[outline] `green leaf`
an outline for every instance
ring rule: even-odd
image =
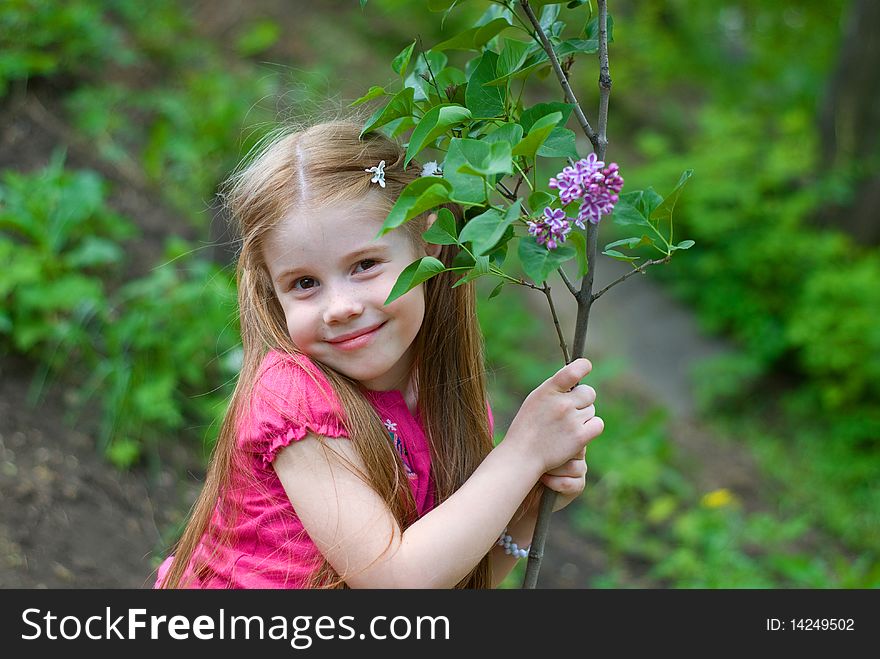
[[[455,282],[451,287],[454,288],[483,276],[490,274],[489,260],[489,256],[478,256],[476,259],[473,270]]]
[[[504,234],[507,228],[520,216],[521,208],[521,202],[518,200],[502,214],[499,210],[492,208],[468,221],[465,225],[459,237],[460,242],[468,242],[472,243],[474,256],[481,256],[486,254],[495,247]]]
[[[655,209],[651,214],[651,218],[661,222],[665,220],[671,220],[675,205],[684,187],[693,175],[693,170],[688,168],[681,176],[676,186],[673,190]]]
[[[496,65],[496,76],[504,76],[508,77],[519,70],[525,61],[530,52],[532,46],[532,42],[525,42],[507,38],[503,39],[504,45]]]
[[[392,69],[403,79],[406,75],[406,71],[410,62],[413,50],[416,44],[415,39],[410,45],[405,48],[396,56],[392,62]]]
[[[556,197],[547,192],[542,190],[539,190],[532,193],[528,198],[528,208],[534,213],[539,213],[546,207],[550,206],[555,201]]]
[[[414,89],[410,87],[406,87],[395,95],[388,103],[387,105],[377,110],[371,118],[366,123],[364,128],[361,133],[361,137],[365,134],[387,124],[396,119],[404,117],[412,116],[413,112],[414,94]]]
[[[614,250],[606,250],[601,253],[615,259],[621,261],[633,262],[639,260],[640,257],[632,256],[628,256],[618,251]]]
[[[464,122],[471,118],[471,112],[467,108],[457,105],[443,105],[434,107],[424,115],[412,133],[405,157],[404,167],[426,146],[432,143],[434,139],[445,133],[448,129]]]
[[[640,237],[634,237],[622,239],[608,244],[605,247],[605,251],[615,247],[625,246],[629,249],[635,249],[639,247],[652,244],[652,240],[648,235],[643,235]]]
[[[415,65],[406,78],[404,83],[405,87],[414,89],[414,101],[427,101],[432,95],[437,96],[438,92],[434,87],[433,82],[434,77],[448,65],[448,58],[445,53],[428,51],[419,54],[415,61]]]
[[[400,274],[384,304],[387,305],[403,295],[420,284],[442,272],[446,269],[442,262],[433,257],[426,256],[407,266]]]
[[[513,167],[510,142],[504,141],[489,142],[485,140],[462,139],[459,144],[466,162],[457,169],[462,173],[486,177],[492,176],[496,174],[509,174],[513,172]]]
[[[464,104],[465,100],[464,93],[467,79],[463,71],[454,67],[446,67],[434,76],[437,84],[445,96],[442,100],[454,103]],[[447,92],[454,87],[455,89],[455,95],[450,97]]]
[[[612,215],[612,219],[615,224],[623,226],[630,225],[652,227],[647,217],[643,214],[642,207],[642,203],[643,191],[634,191],[620,196]]]
[[[504,98],[505,90],[498,87],[483,86],[488,82],[495,78],[498,55],[488,50],[484,52],[469,79],[465,96],[467,106],[476,118],[491,118],[501,116],[504,111]]]
[[[672,251],[689,249],[691,247],[696,243],[692,240],[686,240],[681,242],[676,245],[672,246]]]
[[[663,203],[663,197],[658,194],[651,186],[645,190],[641,199],[641,209],[644,216],[650,220],[654,211]]]
[[[547,157],[559,157],[570,158],[577,161],[579,158],[576,147],[576,136],[574,132],[568,129],[557,126],[553,128],[550,134],[540,148],[536,152],[538,156]]]
[[[460,0],[428,0],[427,4],[429,11],[438,13],[440,12],[444,12],[452,8]]]
[[[124,255],[123,249],[115,242],[94,236],[87,236],[76,248],[65,255],[65,262],[68,267],[78,269],[108,265],[120,262]]]
[[[588,265],[587,242],[584,234],[577,231],[572,231],[567,238],[567,242],[571,244],[576,251],[576,255],[578,263],[578,278],[584,277],[588,270]]]
[[[449,193],[452,187],[449,182],[441,178],[433,176],[419,177],[407,185],[401,193],[385,220],[377,238],[425,211],[436,207],[449,201]]]
[[[560,127],[564,127],[570,117],[574,107],[573,104],[557,102],[550,102],[546,103],[539,103],[523,111],[519,121],[525,133],[529,132],[536,121],[541,118],[555,112],[561,112],[562,116],[556,125]]]
[[[479,49],[504,30],[513,26],[507,18],[498,17],[479,27],[474,38],[474,44],[475,48]]]
[[[489,295],[487,299],[491,299],[497,296],[506,282],[505,281],[501,281],[498,285],[496,285]]]
[[[525,272],[537,285],[545,281],[549,274],[558,268],[567,261],[576,256],[576,250],[572,246],[564,244],[553,250],[549,250],[544,246],[538,245],[533,236],[525,236],[519,240],[518,254]]]
[[[506,85],[508,80],[513,79],[521,79],[526,78],[533,72],[540,69],[545,69],[548,73],[550,70],[549,57],[540,46],[536,46],[534,52],[528,57],[526,61],[518,71],[508,76],[503,76],[494,80],[484,83],[488,86],[501,86]]]
[[[488,253],[491,263],[500,268],[503,266],[508,254],[508,242],[515,237],[514,226],[508,226],[497,245]]]
[[[466,250],[460,250],[455,256],[451,264],[451,268],[472,268],[476,264],[473,258]]]
[[[535,154],[550,134],[563,115],[559,112],[554,112],[537,120],[525,138],[514,148],[512,152],[514,156],[524,156],[528,158],[534,158]]]
[[[465,205],[483,205],[486,201],[486,185],[482,177],[466,174],[458,170],[468,162],[461,147],[462,138],[452,138],[443,165],[443,179],[447,180],[452,186],[450,197],[453,201]]]
[[[361,104],[369,101],[386,94],[385,88],[376,86],[372,86],[367,93],[350,104],[348,107],[354,107]]]
[[[281,32],[280,26],[274,21],[263,19],[249,25],[241,35],[236,40],[235,48],[239,55],[245,57],[256,55],[272,47],[279,39]]]
[[[136,462],[140,456],[141,452],[140,444],[136,441],[131,439],[114,439],[113,443],[109,446],[105,452],[108,459],[119,469],[128,469]],[[361,0],[362,6],[365,5],[367,0]]]
[[[584,30],[584,36],[589,40],[594,40],[598,41],[599,35],[599,18],[597,16],[590,20]],[[608,42],[613,43],[613,21],[612,16],[608,13],[606,26],[608,35]]]
[[[505,142],[512,147],[520,141],[524,132],[522,126],[513,122],[509,122],[500,125],[493,131],[485,136],[482,140],[488,143],[501,142]]]
[[[511,25],[505,18],[495,18],[487,24],[473,27],[450,38],[432,47],[431,51],[456,50],[475,50],[479,51],[483,45],[496,36]]]
[[[572,53],[592,54],[598,52],[598,39],[570,39],[562,42],[553,48],[559,59]]]
[[[428,243],[440,245],[455,244],[459,244],[456,222],[455,218],[450,210],[446,208],[441,208],[438,212],[438,217],[430,228],[422,234],[423,239]]]

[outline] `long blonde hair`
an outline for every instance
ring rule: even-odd
[[[236,449],[237,420],[246,408],[263,358],[270,349],[300,355],[287,333],[285,317],[276,296],[263,257],[264,239],[290,210],[314,204],[357,200],[374,190],[382,193],[389,209],[404,187],[418,176],[413,165],[403,169],[404,149],[378,132],[360,136],[361,126],[352,120],[335,120],[276,136],[244,167],[232,176],[225,188],[225,202],[240,231],[242,241],[237,263],[238,298],[244,362],[210,461],[205,484],[175,550],[175,559],[162,587],[179,587],[200,542],[207,539],[206,532],[216,505],[234,509],[229,489],[234,469],[245,469]],[[475,294],[473,282],[453,288],[455,274],[446,272],[425,282],[425,318],[417,336],[414,365],[419,409],[431,451],[431,467],[436,506],[453,494],[469,477],[493,447],[488,423],[483,343],[475,311]],[[315,361],[340,400],[345,427],[365,466],[364,479],[388,504],[402,531],[417,519],[416,506],[399,458],[381,421],[357,382]],[[457,587],[490,588],[490,565],[488,554]],[[344,587],[344,579],[325,560],[310,584],[315,587]],[[423,247],[427,213],[401,226],[416,247]],[[385,159],[385,189],[371,183],[365,169],[377,164]],[[450,266],[458,247],[445,245],[439,259]],[[192,566],[197,577],[206,566]],[[449,207],[461,219],[459,208]]]

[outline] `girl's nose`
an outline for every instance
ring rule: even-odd
[[[361,315],[364,309],[363,304],[357,296],[348,294],[345,292],[337,292],[328,298],[328,303],[324,312],[324,322],[328,324],[344,323],[354,317]]]

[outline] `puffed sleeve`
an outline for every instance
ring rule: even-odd
[[[264,466],[268,467],[281,449],[311,433],[331,437],[347,437],[347,432],[342,421],[342,411],[338,398],[323,373],[306,356],[292,356],[273,351],[269,353],[262,364],[251,396],[244,411],[243,422],[239,429],[239,437],[245,451],[261,458]]]

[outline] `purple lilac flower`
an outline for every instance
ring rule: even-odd
[[[604,161],[599,160],[593,152],[586,158],[581,160],[566,168],[555,177],[549,180],[549,187],[558,189],[562,203],[567,204],[578,198],[583,199],[577,216],[574,220],[575,225],[583,229],[585,220],[597,225],[602,216],[612,212],[624,182],[616,163],[611,163],[606,167]]]
[[[538,245],[545,245],[549,249],[556,249],[558,245],[564,242],[571,229],[569,218],[567,218],[564,211],[560,209],[553,209],[546,207],[543,212],[544,216],[535,221],[528,220],[529,229],[528,233],[536,238]]]

